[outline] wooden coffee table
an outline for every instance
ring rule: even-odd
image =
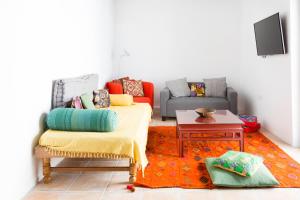
[[[182,157],[184,156],[183,147],[183,142],[186,141],[228,141],[230,140],[239,141],[240,151],[244,151],[244,137],[242,125],[244,123],[235,115],[227,110],[217,110],[211,118],[200,118],[198,114],[193,110],[176,110],[176,124],[177,134],[179,145],[179,156]]]

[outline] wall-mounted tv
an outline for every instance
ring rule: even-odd
[[[272,55],[279,54],[285,54],[285,48],[282,29],[280,17],[279,13],[277,13],[273,15],[254,24],[255,38],[256,39],[257,55],[262,56]]]

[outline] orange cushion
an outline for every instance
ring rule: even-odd
[[[133,101],[139,103],[149,103],[151,106],[151,99],[148,97],[133,97]]]
[[[107,88],[110,94],[123,94],[123,89],[122,84],[110,82],[109,81],[106,85]]]

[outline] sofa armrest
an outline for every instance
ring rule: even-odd
[[[170,91],[167,87],[163,89],[160,92],[160,114],[163,118],[163,116],[167,116],[167,102],[170,98]]]
[[[144,82],[144,81],[142,82],[143,86],[144,96],[150,98],[151,102],[151,106],[153,109],[154,103],[154,87],[153,83],[149,82]]]
[[[238,99],[237,101],[238,96],[237,92],[231,87],[227,87],[227,99],[229,102],[229,109],[232,113],[237,114],[237,105]]]

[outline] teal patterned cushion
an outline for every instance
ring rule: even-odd
[[[96,132],[110,132],[116,130],[118,120],[116,112],[109,110],[86,110],[70,108],[56,108],[49,113],[47,117],[47,124],[50,129],[56,130],[73,131]]]

